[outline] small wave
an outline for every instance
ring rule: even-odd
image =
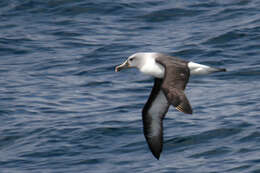
[[[219,35],[215,37],[209,39],[205,42],[201,44],[208,45],[220,45],[224,44],[229,43],[232,41],[239,40],[237,39],[242,39],[247,35],[244,33],[242,33],[238,31],[229,31],[231,32],[227,32]]]
[[[177,20],[183,17],[189,17],[198,15],[203,13],[205,11],[201,10],[188,9],[178,8],[169,8],[171,9],[156,10],[158,11],[151,12],[148,14],[142,16],[138,16],[139,19],[140,17],[146,21],[151,22],[160,22],[172,20]]]

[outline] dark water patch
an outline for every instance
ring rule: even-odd
[[[51,12],[64,16],[64,15],[69,16],[74,16],[86,14],[88,15],[90,14],[94,15],[98,14],[103,15],[109,15],[121,13],[124,8],[124,4],[122,3],[109,3],[104,1],[102,2],[85,2],[79,1],[77,2],[73,1],[72,1],[68,3],[61,3],[51,2],[47,5],[52,6],[63,6],[63,8],[54,8]]]
[[[256,8],[248,6],[240,6],[238,7],[226,8],[218,12],[226,15],[228,15],[224,17],[228,17],[233,18],[239,15],[243,15],[243,14],[247,15],[256,14],[254,13],[258,10]]]
[[[252,171],[252,173],[256,173],[260,172],[260,169],[255,169],[257,170]]]
[[[227,44],[238,39],[244,39],[242,38],[246,36],[246,34],[245,33],[241,33],[237,31],[233,31],[225,33],[224,33],[213,38],[211,38],[202,44],[207,45],[221,45],[222,47],[222,44]]]
[[[243,153],[241,154],[245,153],[249,153],[252,152],[252,149],[246,148],[243,148],[239,149],[238,153]]]
[[[76,162],[76,166],[78,164],[96,164],[104,162],[104,158],[92,158],[94,159],[90,159],[82,160],[77,163]]]
[[[128,126],[129,122],[127,122],[116,120],[108,120],[103,122],[102,123],[102,124],[107,126],[112,125],[110,126],[115,125],[122,124],[122,126]]]
[[[28,50],[24,49],[17,49],[5,47],[6,48],[0,48],[0,53],[1,51],[0,55],[3,56],[10,55],[11,54],[20,55],[27,54],[30,52]]]
[[[202,50],[205,51],[201,53],[203,53],[203,57],[206,57],[207,59],[211,57],[215,59],[215,57],[221,57],[222,51],[222,50],[215,49],[213,50],[207,50],[209,51]]]
[[[209,2],[199,2],[198,4],[198,2],[190,4],[189,7],[192,8],[201,8],[205,9],[214,8],[218,7],[220,5],[216,2],[212,1],[207,1]]]
[[[75,47],[79,48],[90,47],[93,45],[91,44],[85,43],[79,40],[80,41],[74,41],[64,42],[63,45],[67,47]]]
[[[251,166],[247,164],[243,164],[245,165],[235,167],[227,170],[227,172],[236,172],[245,171],[252,167],[253,166]]]
[[[28,38],[19,37],[15,38],[16,37],[12,38],[1,38],[0,40],[0,44],[14,44],[18,45],[21,44],[25,44],[31,41],[32,41],[32,40]]]
[[[24,159],[11,159],[7,161],[1,161],[0,163],[4,166],[12,168],[15,168],[15,165],[18,164],[24,165],[31,164],[35,164],[35,162],[30,160]]]
[[[190,157],[195,158],[202,158],[200,157],[204,158],[217,157],[226,157],[222,155],[224,155],[229,154],[227,153],[231,152],[229,148],[221,147],[222,148],[217,148],[207,151],[206,151],[199,153],[191,155]]]
[[[241,143],[246,142],[250,142],[251,141],[256,142],[260,140],[260,133],[258,132],[253,132],[250,134],[247,135],[249,136],[246,136],[238,140],[240,141],[237,141]]]
[[[119,135],[128,134],[127,132],[132,130],[129,127],[126,129],[122,127],[104,127],[102,128],[93,129],[87,133],[93,133],[101,135],[107,135],[105,136],[109,137],[107,136],[114,137]]]
[[[238,129],[229,128],[223,129],[217,129],[200,133],[200,134],[184,137],[179,137],[172,140],[165,141],[166,145],[171,146],[173,145],[175,149],[179,148],[184,148],[190,145],[194,145],[199,144],[206,143],[209,141],[222,138],[221,139],[229,137],[234,135],[240,132],[242,130]]]
[[[251,160],[251,162],[253,162],[257,164],[259,164],[260,163],[260,159],[254,159],[256,160]]]
[[[200,49],[191,48],[187,48],[189,49],[180,50],[176,52],[173,53],[174,56],[182,57],[186,57],[190,55],[195,56],[201,55],[200,54],[204,51]]]
[[[258,55],[259,51],[258,53],[258,50],[260,47],[258,44],[254,44],[250,45],[243,45],[237,48],[234,48],[234,51],[241,51],[241,55],[240,56],[244,58],[246,58],[243,56],[251,56]]]
[[[98,87],[111,86],[112,83],[109,81],[93,81],[91,82],[90,82],[86,84],[85,84],[81,86],[92,87],[93,86]]]
[[[241,69],[232,71],[231,69],[229,72],[223,77],[227,79],[231,79],[236,80],[234,79],[241,80],[250,80],[254,78],[260,74],[260,70],[259,72],[258,68],[248,68],[244,69]]]
[[[23,137],[22,135],[12,135],[11,137],[10,133],[8,136],[2,136],[0,139],[0,148],[3,149],[6,147],[10,147],[8,146],[15,144],[16,141]]]
[[[55,31],[51,33],[53,34],[52,35],[60,37],[62,40],[67,37],[79,37],[83,35],[76,32],[68,31]]]
[[[126,143],[125,145],[125,143],[122,145],[121,146],[118,150],[117,152],[124,153],[130,153],[134,155],[134,153],[137,153],[142,151],[146,146],[145,139],[143,138],[144,140],[143,141],[139,141],[138,138],[131,138],[133,139],[129,140],[129,143]],[[121,164],[120,162],[119,160],[119,164]],[[127,162],[129,162],[128,160]]]
[[[203,11],[201,10],[188,9],[180,8],[169,8],[171,9],[156,10],[158,11],[150,12],[149,14],[142,16],[141,16],[145,21],[150,22],[161,22],[171,20],[177,20],[183,17],[186,17],[195,16],[203,13]],[[137,18],[140,18],[140,15],[139,17]]]
[[[27,158],[39,158],[37,157],[44,158],[50,158],[55,157],[64,156],[64,153],[66,153],[66,148],[61,148],[63,149],[53,149],[48,152],[44,151],[26,152],[28,153],[20,155],[20,157]]]

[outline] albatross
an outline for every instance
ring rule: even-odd
[[[115,71],[117,72],[123,69],[130,68],[136,68],[142,73],[150,75],[154,77],[154,84],[150,95],[148,99],[143,108],[142,112],[143,130],[145,138],[152,153],[159,161],[163,146],[163,120],[165,116],[168,111],[170,105],[172,105],[179,111],[188,114],[192,114],[192,108],[184,92],[186,86],[189,80],[190,75],[210,74],[210,73],[227,71],[223,68],[215,68],[205,65],[200,64],[193,62],[184,60],[168,55],[160,53],[152,52],[143,52],[139,53],[136,53],[128,57],[126,61],[119,65],[115,67]]]

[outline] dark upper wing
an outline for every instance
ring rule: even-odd
[[[192,114],[192,109],[188,100],[184,92],[185,87],[188,82],[190,74],[190,72],[187,66],[187,62],[183,60],[177,59],[173,59],[170,56],[166,57],[164,55],[163,59],[162,57],[158,57],[156,60],[157,63],[159,63],[165,67],[165,72],[163,82],[161,88],[166,96],[169,103],[176,107],[176,109],[180,111],[188,114]]]
[[[151,93],[144,107],[142,112],[143,126],[144,134],[149,147],[154,156],[158,159],[159,159],[163,144],[163,126],[162,121],[164,117],[168,110],[169,106],[168,102],[162,90],[160,90],[162,82],[162,79],[155,78],[154,85]]]

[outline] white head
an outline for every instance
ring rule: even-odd
[[[155,77],[160,77],[161,79],[164,73],[164,69],[160,64],[156,63],[155,59],[159,54],[157,53],[151,52],[144,53],[136,53],[128,57],[128,59],[123,63],[115,68],[116,73],[117,72],[123,69],[130,68],[136,68],[140,70],[142,72],[146,74],[151,75]]]
[[[117,72],[123,69],[128,68],[136,68],[141,69],[141,67],[145,64],[146,58],[147,56],[145,55],[149,53],[136,53],[128,57],[126,61],[120,65],[118,65],[115,69],[116,73]]]

